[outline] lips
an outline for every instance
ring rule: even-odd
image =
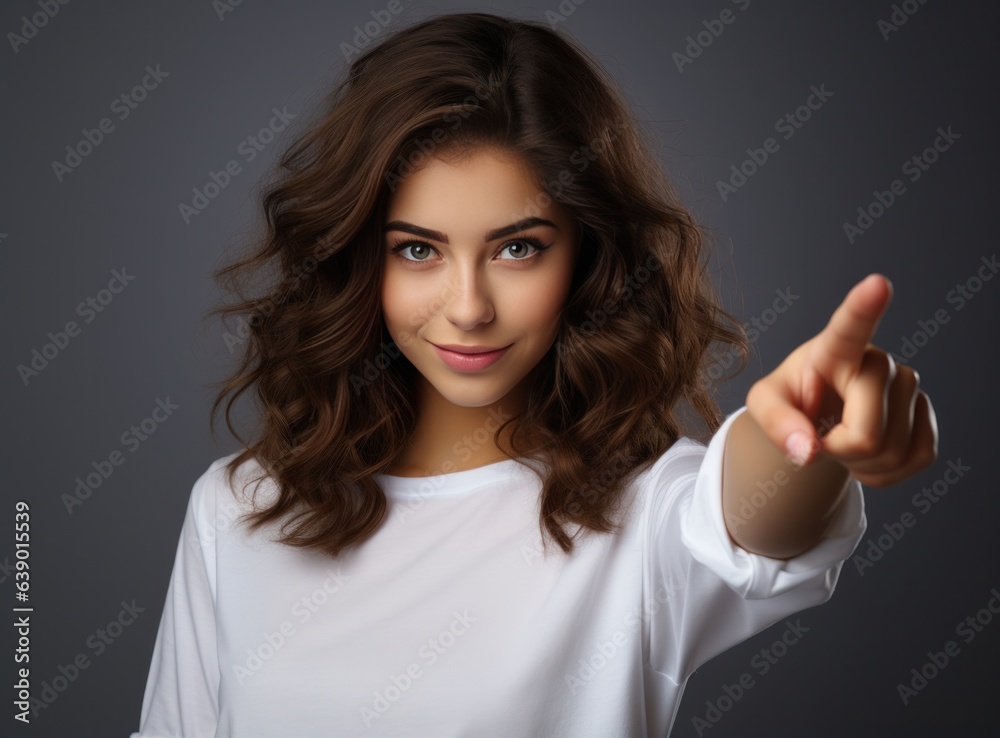
[[[453,370],[464,372],[476,372],[486,369],[501,359],[506,353],[510,346],[502,347],[498,349],[479,345],[460,345],[452,344],[438,345],[432,343],[436,352],[444,363]]]
[[[502,350],[508,347],[491,347],[480,345],[437,344],[432,344],[439,348],[447,350],[452,352],[466,354],[472,354],[489,353]]]

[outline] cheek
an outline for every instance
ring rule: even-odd
[[[407,329],[405,318],[407,311],[407,294],[403,285],[399,281],[388,274],[384,276],[381,294],[381,303],[384,320],[391,335],[397,344],[401,344],[406,337],[402,335]]]
[[[384,275],[381,292],[381,300],[383,312],[388,325],[396,328],[407,325],[406,315],[411,311],[414,298],[412,289],[408,288],[404,275],[400,275],[398,271],[387,265]]]
[[[570,279],[561,269],[555,269],[548,273],[539,274],[537,279],[519,280],[516,285],[505,291],[507,306],[506,314],[523,326],[534,330],[547,333],[556,330],[561,312],[568,294]]]
[[[396,265],[387,265],[383,278],[381,293],[382,311],[386,325],[391,335],[399,347],[409,346],[413,342],[421,328],[433,315],[435,309],[439,309],[440,300],[434,300],[441,290],[436,288],[436,282],[425,275],[414,274]]]

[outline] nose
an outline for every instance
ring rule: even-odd
[[[448,295],[442,312],[445,318],[459,329],[467,331],[474,329],[493,320],[495,313],[489,287],[484,276],[473,263],[462,266],[456,266],[447,290]]]

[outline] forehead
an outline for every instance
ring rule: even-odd
[[[539,195],[542,191],[536,176],[527,163],[511,154],[490,150],[478,150],[459,156],[434,156],[398,181],[390,197],[390,208],[432,210],[441,203],[439,198],[448,198],[446,206],[453,210],[459,209],[462,204],[474,204],[480,207],[488,207],[492,203],[503,204],[507,210],[515,199],[520,207],[527,207],[528,203],[521,202],[525,196]]]
[[[453,153],[430,157],[416,169],[397,182],[388,202],[387,221],[400,219],[428,228],[440,230],[462,237],[477,238],[488,228],[501,226],[535,216],[554,221],[561,228],[569,223],[569,218],[540,185],[537,175],[527,161],[509,152],[495,149],[481,148],[459,154]]]

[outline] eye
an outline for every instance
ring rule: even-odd
[[[429,261],[431,256],[436,250],[431,244],[425,241],[409,239],[395,244],[390,247],[390,253],[397,255],[403,260],[411,262],[422,262]],[[543,244],[539,239],[532,237],[523,237],[507,242],[500,250],[501,252],[512,249],[513,258],[501,260],[522,261],[527,261],[540,252],[550,247],[552,244]],[[404,253],[409,250],[410,257]]]
[[[522,255],[516,256],[514,260],[526,260],[535,254],[544,250],[549,247],[534,237],[523,237],[507,243],[503,246],[502,250],[510,249],[515,246],[521,245],[523,247],[519,251]],[[524,243],[536,250],[523,256],[525,250]]]
[[[434,251],[433,247],[427,242],[414,240],[410,240],[395,244],[390,248],[390,253],[395,254],[400,254],[408,249],[413,249],[415,258],[411,258],[404,255],[399,257],[409,261],[427,261],[430,253]],[[417,252],[423,256],[416,256]]]

